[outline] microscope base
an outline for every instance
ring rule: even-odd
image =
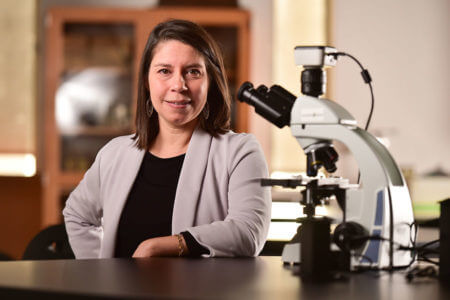
[[[282,252],[282,260],[283,264],[295,265],[299,265],[301,262],[301,246],[300,242],[294,242],[295,237],[293,240],[285,245]],[[336,244],[332,243],[331,246],[331,258],[332,256],[331,262],[333,266],[332,270],[346,271],[350,271],[350,260],[349,256],[340,251]]]
[[[299,242],[295,243],[287,243],[284,247],[282,253],[282,259],[283,263],[288,264],[299,264],[300,262],[300,253],[301,249],[300,244]]]

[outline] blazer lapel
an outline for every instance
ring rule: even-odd
[[[116,236],[121,214],[129,193],[140,168],[145,152],[144,150],[140,150],[133,146],[131,142],[126,154],[123,156],[121,161],[116,162],[115,175],[116,180],[110,183],[108,193],[108,197],[111,202],[109,205],[104,207],[104,237],[101,252],[101,257],[113,257],[115,248]]]
[[[172,233],[175,234],[185,230],[189,227],[194,226],[196,215],[197,207],[202,187],[208,161],[212,138],[210,134],[199,128],[197,128],[192,135],[181,171],[176,193],[172,221]]]

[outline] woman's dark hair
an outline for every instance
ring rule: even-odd
[[[155,110],[149,118],[146,111],[146,102],[150,97],[148,81],[148,74],[150,65],[154,55],[154,49],[161,42],[171,40],[176,40],[186,44],[197,50],[204,58],[209,81],[209,87],[207,97],[207,103],[209,107],[209,116],[206,120],[202,113],[199,115],[200,121],[200,127],[213,136],[227,132],[230,128],[230,98],[222,54],[219,47],[209,34],[202,27],[195,23],[184,20],[171,20],[158,24],[149,35],[141,60],[138,78],[138,89],[136,119],[136,133],[133,138],[136,142],[136,146],[140,149],[148,149],[156,137],[159,131],[158,115]]]

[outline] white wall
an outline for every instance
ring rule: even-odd
[[[273,84],[280,85],[298,97],[301,89],[300,82],[301,67],[295,65],[294,54],[294,47],[300,45],[326,45],[328,37],[327,26],[327,0],[275,0],[273,13],[274,17],[273,34]],[[271,125],[271,146],[270,167],[271,171],[280,171],[296,173],[305,171],[306,163],[306,156],[297,141],[292,135],[290,128],[286,126],[282,130],[274,125]]]
[[[273,25],[272,4],[273,0],[239,0],[239,6],[249,11],[251,15],[250,28],[250,77],[250,81],[257,85],[262,84],[271,85],[272,81],[272,29]],[[268,133],[271,125],[261,117],[255,113],[252,107],[249,114],[249,131],[256,136],[262,147],[266,158],[269,162],[271,151],[271,137]]]
[[[450,0],[375,0],[371,1],[349,0],[335,0],[333,4],[332,27],[332,34],[334,46],[357,57],[372,75],[375,95],[375,110],[369,132],[386,136],[391,142],[389,149],[401,167],[410,168],[416,173],[425,173],[439,167],[450,173],[449,151],[450,147],[450,81]],[[365,124],[370,105],[370,96],[368,86],[363,83],[358,66],[346,58],[341,58],[334,71],[333,84],[333,97],[355,116],[360,126]]]
[[[35,87],[36,55],[35,51],[37,37],[35,27],[36,18],[35,14],[36,6],[35,1],[16,0],[0,1],[0,34],[1,38],[0,49],[0,155],[7,153],[23,154],[28,153],[35,154]],[[2,167],[0,165],[0,175]]]

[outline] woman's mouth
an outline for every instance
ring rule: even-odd
[[[168,104],[170,106],[174,108],[184,108],[188,106],[191,102],[191,100],[164,100],[164,102]]]

